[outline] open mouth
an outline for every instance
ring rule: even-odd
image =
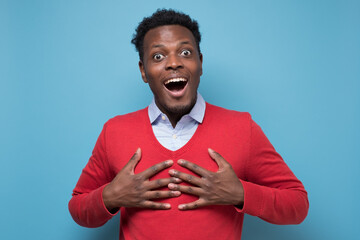
[[[184,89],[187,84],[187,79],[183,78],[174,78],[167,80],[164,84],[166,88],[170,91],[180,91]]]

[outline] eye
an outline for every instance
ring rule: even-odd
[[[164,55],[159,53],[157,53],[153,55],[153,59],[157,61],[159,61],[163,59],[164,57]]]
[[[185,56],[190,56],[191,55],[191,51],[187,49],[183,49],[185,50],[182,50],[180,55]]]

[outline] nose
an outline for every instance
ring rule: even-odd
[[[176,54],[170,54],[172,55],[168,55],[167,58],[166,66],[166,70],[175,70],[183,67],[183,63],[182,62],[181,57]]]

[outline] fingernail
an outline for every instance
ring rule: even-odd
[[[172,165],[173,164],[173,160],[167,160],[166,163],[168,165]]]
[[[182,180],[178,178],[174,178],[174,181],[178,183],[182,182]]]
[[[175,188],[176,185],[172,183],[169,183],[168,186],[170,189],[173,188]]]
[[[169,174],[174,175],[175,174],[175,170],[174,169],[170,169],[172,170],[169,170]]]
[[[178,164],[184,164],[184,160],[178,160]]]
[[[171,205],[167,203],[165,203],[164,206],[166,208],[171,208]]]
[[[214,149],[209,148],[208,147],[208,151],[212,153],[216,152],[213,150]]]
[[[181,194],[181,192],[179,191],[172,191],[172,195],[175,196],[180,196]]]
[[[182,204],[177,207],[180,209],[184,209],[185,207],[186,206]]]

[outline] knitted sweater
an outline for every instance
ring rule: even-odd
[[[120,239],[240,239],[242,230],[244,213],[259,217],[271,223],[280,224],[293,224],[300,223],[307,216],[308,204],[307,194],[302,184],[294,175],[268,140],[260,128],[251,118],[249,114],[224,109],[207,103],[206,110],[203,123],[199,125],[195,133],[186,145],[176,151],[171,151],[165,148],[158,142],[153,133],[146,109],[113,118],[106,123],[98,139],[88,163],[84,169],[73,192],[73,196],[69,203],[69,209],[72,216],[78,224],[88,227],[98,227],[107,222],[114,215],[107,211],[102,200],[102,191],[106,184],[110,182],[129,160],[139,146],[142,150],[142,157],[135,170],[135,174],[141,172],[155,164],[171,158],[175,163],[171,168],[194,175],[188,170],[176,164],[177,159],[185,159],[193,162],[211,171],[217,171],[218,167],[214,160],[210,158],[207,149],[211,148],[220,153],[231,165],[243,185],[244,191],[244,204],[242,210],[232,206],[209,206],[187,211],[179,211],[177,205],[194,201],[198,198],[191,195],[183,194],[179,197],[155,201],[171,203],[171,210],[155,210],[136,208],[121,208]],[[151,179],[165,178],[169,177],[168,170],[164,170],[156,175]]]

